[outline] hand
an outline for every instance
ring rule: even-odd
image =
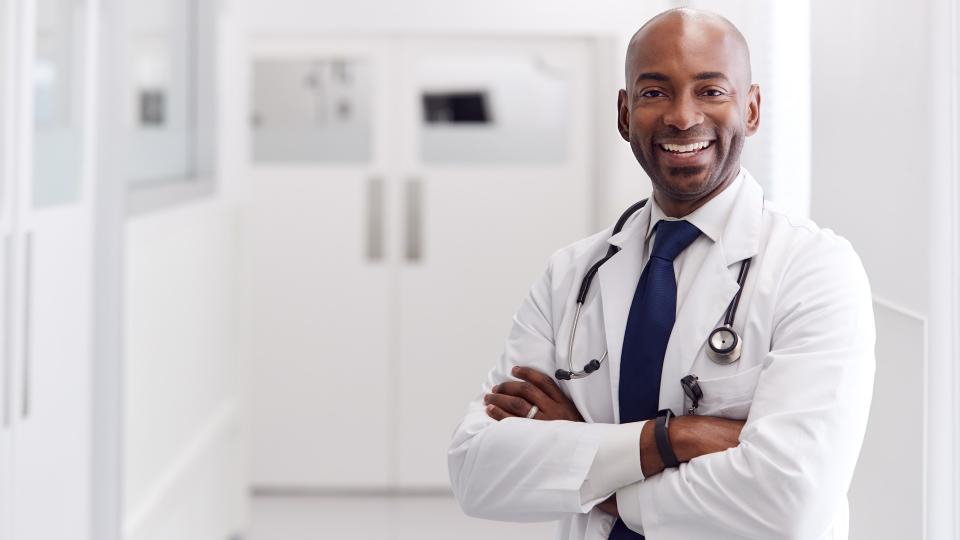
[[[512,369],[512,375],[522,380],[504,382],[493,387],[490,394],[485,395],[484,400],[487,405],[487,414],[497,421],[510,417],[526,417],[533,405],[537,406],[539,410],[533,418],[539,420],[565,420],[583,422],[583,418],[573,403],[563,392],[550,376],[531,368],[517,366]]]

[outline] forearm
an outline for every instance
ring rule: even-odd
[[[619,426],[608,424],[591,424],[563,421],[542,421],[513,418],[497,422],[471,414],[458,429],[448,455],[451,480],[454,492],[465,513],[475,517],[508,521],[539,521],[554,520],[572,513],[582,513],[590,510],[580,501],[580,490],[601,441],[608,431]]]
[[[683,463],[704,455],[725,450],[737,445],[739,434],[744,422],[713,417],[688,416],[672,418],[667,431],[670,442],[678,461]],[[665,467],[655,440],[655,422],[649,420],[643,427],[640,434],[639,448],[641,467],[645,479],[661,473]],[[615,494],[597,506],[602,510],[613,515],[618,515]]]

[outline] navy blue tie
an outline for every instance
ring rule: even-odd
[[[664,355],[676,317],[676,282],[673,260],[700,235],[700,230],[687,221],[670,221],[662,220],[656,224],[656,236],[650,258],[642,273],[631,304],[622,347],[619,383],[619,400],[620,422],[625,423],[654,418],[658,412],[660,384]],[[623,521],[618,518],[608,538],[612,540],[643,539],[643,536],[627,528]]]

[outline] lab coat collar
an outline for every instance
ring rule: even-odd
[[[758,253],[763,202],[761,188],[746,170],[742,170],[738,189],[733,195],[726,223],[710,248],[677,315],[676,321],[665,355],[660,394],[660,407],[681,411],[684,397],[678,381],[688,373],[709,333],[718,322],[737,289],[736,270],[731,271],[729,266]],[[608,354],[609,372],[615,422],[619,422],[619,379],[622,345],[629,311],[642,268],[644,243],[643,234],[651,227],[652,205],[648,204],[627,223],[622,231],[608,240],[611,244],[620,246],[621,250],[600,267],[598,274]]]

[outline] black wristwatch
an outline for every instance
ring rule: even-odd
[[[670,409],[664,409],[658,413],[655,425],[655,438],[658,450],[665,467],[678,467],[679,463],[670,443],[668,432],[669,421],[673,414]]]

